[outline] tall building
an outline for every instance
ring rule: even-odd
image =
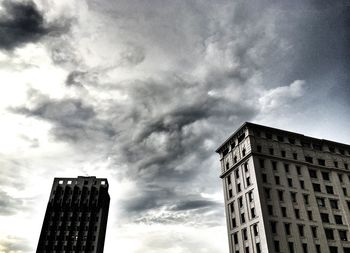
[[[68,253],[82,252],[101,253],[103,252],[107,222],[110,198],[108,192],[108,182],[106,178],[86,177],[79,176],[78,178],[55,178],[53,184],[41,232],[36,253]]]
[[[350,253],[349,231],[350,219],[350,145],[335,142],[306,136],[296,133],[250,123],[245,123],[224,142],[215,152],[220,153],[221,170],[225,199],[225,206],[230,253],[275,253],[279,252],[288,253]]]

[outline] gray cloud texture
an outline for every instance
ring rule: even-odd
[[[71,31],[46,43],[54,64],[68,72],[62,87],[66,93],[65,97],[52,99],[38,91],[28,95],[29,104],[9,109],[14,113],[49,123],[51,127],[51,135],[55,141],[67,143],[77,151],[109,157],[111,163],[108,168],[119,182],[126,178],[137,186],[133,195],[118,202],[116,208],[121,212],[118,223],[175,224],[187,224],[205,227],[224,226],[224,214],[222,204],[204,194],[221,193],[217,158],[214,153],[215,148],[242,122],[261,118],[277,120],[291,118],[291,122],[299,122],[295,110],[307,114],[309,108],[317,109],[313,102],[342,90],[344,102],[348,89],[345,82],[349,80],[345,71],[349,63],[348,35],[349,9],[342,1],[336,1],[331,4],[327,1],[279,1],[182,1],[86,1],[89,12],[77,16]],[[29,19],[33,23],[29,30],[30,34],[18,35],[17,30],[11,30],[14,35],[0,43],[1,48],[10,49],[27,42],[35,42],[37,38],[46,34],[43,16],[32,4],[22,4],[20,8],[25,8],[34,13]],[[10,17],[13,8],[7,7],[7,23],[17,24],[23,21]],[[195,252],[191,245],[182,252]]]

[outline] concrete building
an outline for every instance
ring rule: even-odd
[[[350,145],[314,138],[291,132],[250,123],[245,123],[215,151],[220,154],[221,170],[225,199],[225,205],[230,253],[275,253],[279,252],[288,253],[292,252],[301,253],[350,253],[349,231],[350,219]]]
[[[41,232],[37,249],[37,253],[85,252],[98,253],[103,252],[107,222],[110,198],[108,192],[108,182],[106,178],[86,177],[79,176],[78,178],[55,178],[53,184]]]

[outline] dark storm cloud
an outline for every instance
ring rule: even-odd
[[[40,12],[34,2],[29,0],[22,2],[6,0],[2,3],[4,10],[1,14],[0,21],[0,49],[11,50],[26,43],[31,42],[35,42],[47,35],[51,33],[56,33],[63,30],[67,28],[66,24],[57,25],[51,24],[46,24],[44,18],[43,13]]]
[[[40,102],[35,108],[31,109],[23,107],[24,108],[17,108],[11,109],[12,111],[29,116],[49,121],[55,124],[52,131],[55,137],[60,140],[71,141],[76,142],[95,137],[98,138],[108,138],[113,137],[116,133],[109,123],[99,119],[96,114],[93,107],[86,105],[81,101],[76,99],[52,100],[44,97],[40,97]]]
[[[20,199],[15,198],[9,195],[4,191],[0,190],[0,215],[5,215],[5,216],[9,215],[13,215],[17,213],[18,211],[22,209],[23,205],[23,201]]]

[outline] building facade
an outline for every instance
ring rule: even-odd
[[[291,132],[250,123],[245,123],[215,151],[220,154],[221,170],[225,199],[225,206],[230,253],[293,253],[350,253],[350,169],[350,145],[314,138]]]
[[[108,192],[108,182],[106,178],[86,177],[79,176],[78,178],[55,178],[53,184],[41,232],[36,253],[57,253],[78,252],[101,253],[103,252],[107,222],[110,198]]]

